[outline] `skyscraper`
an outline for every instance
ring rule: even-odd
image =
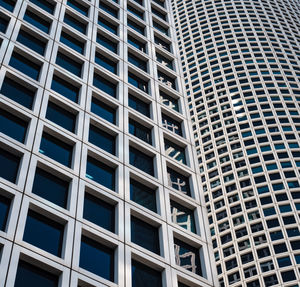
[[[204,287],[217,286],[215,267],[204,198],[192,134],[190,118],[186,102],[175,32],[170,2],[157,0],[114,1],[106,0],[66,0],[62,1],[44,0],[2,0],[0,4],[0,59],[1,63],[0,88],[0,286],[62,286],[82,287],[101,286],[138,286],[168,287],[199,286]]]
[[[300,234],[299,230],[300,190],[299,182],[300,152],[299,144],[300,126],[299,108],[300,98],[300,1],[276,0],[278,1],[252,0],[179,1],[171,0],[172,7],[188,99],[203,188],[207,207],[220,286],[299,286],[300,278]]]

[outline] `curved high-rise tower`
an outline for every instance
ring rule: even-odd
[[[300,34],[300,1],[284,0],[271,1],[261,0],[220,0],[176,1],[172,0],[172,6],[180,53],[197,151],[200,170],[202,174],[202,188],[204,189],[220,285],[225,286],[299,286],[300,278],[300,235],[299,231],[300,189],[299,183],[300,151],[299,145],[300,127]]]

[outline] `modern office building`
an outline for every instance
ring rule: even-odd
[[[194,144],[189,113],[186,101],[170,2],[141,0],[114,1],[106,0],[30,0],[0,0],[0,7],[0,94],[0,286],[34,286],[89,287],[94,286],[209,287],[218,285],[204,197]]]
[[[300,194],[300,147],[300,81],[300,2],[291,0],[217,0],[179,1],[171,1],[189,105],[202,182],[208,213],[218,275],[220,286],[243,286],[247,287],[274,286],[295,287],[300,285],[300,234],[299,230]]]

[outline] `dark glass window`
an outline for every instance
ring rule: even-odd
[[[100,8],[109,14],[116,18],[118,18],[118,11],[119,10],[115,9],[109,5],[108,5],[102,1],[101,0],[99,4],[99,8]]]
[[[111,123],[116,124],[116,111],[115,109],[100,101],[97,98],[93,97],[92,99],[91,108],[91,112],[92,112],[104,119]]]
[[[173,98],[174,97],[172,97],[161,91],[160,92],[160,96],[162,103],[170,108],[174,109],[175,111],[179,112],[179,107],[178,100]]]
[[[37,167],[35,174],[32,190],[32,193],[36,194],[64,208],[67,208],[68,198],[69,185],[69,181],[60,178],[42,169]]]
[[[95,62],[101,66],[115,74],[117,74],[117,63],[113,61],[106,56],[97,52],[95,54]]]
[[[161,47],[170,52],[171,52],[170,44],[166,42],[160,38],[156,36],[154,38],[156,44]]]
[[[149,93],[148,88],[148,81],[146,81],[138,77],[132,73],[130,72],[128,72],[128,82],[139,89],[146,93]]]
[[[176,89],[176,86],[175,79],[167,75],[166,74],[159,71],[158,72],[158,78],[161,82],[174,89]]]
[[[158,228],[151,225],[133,216],[131,216],[131,241],[136,244],[159,255],[160,255],[159,238],[159,232]]]
[[[56,60],[56,64],[57,64],[65,69],[70,72],[79,77],[81,77],[82,69],[82,63],[79,63],[77,62],[72,58],[58,51],[57,54]]]
[[[173,69],[173,67],[172,60],[169,59],[164,56],[160,55],[162,54],[156,53],[156,57],[157,61],[161,63],[162,65],[167,67],[171,69]]]
[[[15,282],[14,287],[25,287],[23,286],[39,287],[43,286],[44,287],[57,287],[58,285],[59,280],[59,276],[53,274],[40,268],[33,265],[24,261],[20,260],[18,266],[16,278]]]
[[[84,207],[83,214],[83,218],[84,218],[99,226],[104,228],[112,232],[115,232],[115,206],[108,203],[88,193],[85,193]]]
[[[49,101],[46,114],[46,118],[64,128],[69,131],[73,132],[75,131],[76,119],[76,115],[58,105],[54,103]]]
[[[29,210],[26,221],[25,229],[23,237],[23,240],[48,252],[54,255],[61,257],[62,248],[64,233],[64,225],[52,220],[47,216],[42,215],[32,210]]]
[[[129,5],[127,5],[127,10],[137,17],[143,20],[144,16],[144,13],[133,7]]]
[[[166,21],[166,15],[153,7],[151,7],[151,10],[153,14],[159,17],[165,21]]]
[[[146,281],[148,286],[162,287],[162,277],[161,272],[153,269],[137,261],[133,260],[132,261],[132,287],[145,287],[145,283]]]
[[[108,39],[104,36],[98,33],[97,36],[97,42],[109,50],[117,54],[118,52],[118,43],[112,41]]]
[[[81,242],[80,255],[80,261],[79,266],[99,276],[111,281],[114,281],[114,250],[108,247],[101,244],[100,243],[85,236],[82,236]]]
[[[43,0],[31,0],[29,1],[35,4],[39,7],[46,11],[47,12],[51,14],[53,14],[55,9],[55,5],[56,5],[54,1],[54,3],[49,1]]]
[[[84,34],[86,34],[86,31],[87,23],[82,21],[79,21],[77,17],[76,18],[72,16],[71,15],[66,13],[64,17],[64,22],[72,27],[78,31]]]
[[[180,162],[181,163],[186,164],[186,162],[185,149],[181,147],[166,139],[164,140],[165,144],[165,150],[167,155]]]
[[[151,145],[152,144],[151,129],[147,128],[143,125],[137,122],[132,119],[129,119],[129,133],[137,137],[142,140]]]
[[[15,114],[13,114],[4,109],[0,108],[0,132],[1,132],[7,135],[20,142],[24,143],[26,135],[28,124],[29,123],[20,118]]]
[[[87,162],[86,173],[86,177],[95,181],[112,190],[115,190],[115,169],[104,164],[93,158],[89,156],[88,157]]]
[[[0,149],[0,177],[1,177],[11,182],[15,183],[17,178],[19,168],[20,160],[21,160],[20,156],[18,156],[1,148]]]
[[[128,35],[128,39],[127,39],[129,44],[130,44],[141,51],[145,53],[146,51],[146,44],[138,40],[134,37],[130,35]]]
[[[85,43],[79,40],[74,37],[63,31],[61,33],[60,41],[69,47],[78,52],[81,54],[85,53],[84,52]]]
[[[24,17],[24,20],[36,27],[40,30],[46,33],[49,33],[51,25],[51,23],[49,19],[43,15],[43,19],[37,12],[33,12],[30,10],[26,10]]]
[[[10,18],[5,15],[1,13],[0,16],[0,32],[5,33],[6,33],[7,28],[10,20]]]
[[[9,0],[0,0],[0,6],[11,12],[13,12],[16,2],[17,1]]]
[[[45,132],[44,131],[42,138],[40,146],[39,152],[51,158],[68,167],[71,167],[72,162],[72,158],[73,146],[64,142],[49,134]]]
[[[36,34],[31,31],[29,33],[21,29],[18,35],[17,40],[18,41],[29,48],[38,53],[42,55],[44,55],[45,50],[46,46],[46,42],[41,40],[34,36]]]
[[[178,265],[186,269],[187,270],[192,272],[198,275],[202,276],[201,264],[200,261],[199,250],[196,248],[187,244],[184,242],[175,238],[174,239],[175,259]]]
[[[153,158],[138,150],[136,148],[130,147],[129,150],[129,154],[130,164],[143,171],[153,176],[154,176]]]
[[[181,123],[168,116],[164,114],[162,114],[162,121],[163,127],[164,127],[177,134],[181,136],[182,136],[182,134]]]
[[[117,35],[118,33],[118,26],[114,24],[113,24],[112,20],[111,22],[107,20],[102,17],[98,17],[98,24],[102,27],[114,34]]]
[[[147,62],[139,58],[131,53],[128,53],[128,62],[129,62],[146,72],[147,72]]]
[[[288,271],[282,272],[281,271],[281,275],[284,283],[285,282],[296,280],[296,278],[295,274],[293,270]]]
[[[36,64],[36,63],[28,59],[29,57],[26,55],[22,55],[14,51],[12,54],[9,64],[9,65],[13,67],[19,71],[32,78],[35,80],[38,80],[39,78],[41,66],[40,64]]]
[[[12,200],[8,198],[1,195],[0,196],[0,230],[5,232],[6,230],[7,223],[10,207],[11,201]],[[3,191],[0,190],[1,194]]]
[[[191,196],[190,190],[189,179],[189,178],[183,175],[168,167],[167,170],[168,174],[169,186],[189,196]]]
[[[156,201],[156,191],[144,185],[133,179],[130,179],[130,199],[135,202],[148,209],[154,212],[157,212]]]
[[[105,78],[95,73],[94,74],[93,85],[97,88],[101,90],[106,93],[115,98],[117,97],[117,84],[111,82]]]
[[[67,81],[55,75],[54,74],[52,82],[51,89],[62,95],[72,101],[76,103],[78,103],[79,94],[80,88],[75,86]]]
[[[68,5],[77,11],[85,16],[88,16],[89,9],[90,8],[83,5],[77,1],[73,0],[68,0],[67,2],[67,6]]]
[[[114,155],[115,155],[115,150],[116,142],[115,137],[108,133],[92,125],[90,125],[89,134],[89,142]]]
[[[137,23],[129,19],[127,21],[128,28],[129,27],[141,34],[144,35],[145,31],[144,32],[145,27],[143,26],[138,25]]]
[[[196,233],[196,229],[194,215],[194,211],[187,208],[176,202],[171,200],[170,202],[171,210],[171,215],[172,221],[182,227],[191,232]]]
[[[148,117],[150,117],[150,104],[146,103],[138,98],[134,96],[129,94],[128,99],[128,103],[129,107],[133,108],[134,109],[144,115]]]

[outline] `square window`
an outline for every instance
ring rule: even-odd
[[[151,145],[152,143],[151,129],[148,128],[136,121],[132,119],[129,119],[129,133],[137,137],[147,143]]]
[[[154,176],[154,172],[153,159],[151,156],[149,156],[135,148],[130,146],[129,149],[129,158],[130,164],[143,171],[153,176]]]
[[[138,57],[132,54],[133,53],[128,53],[128,62],[136,66],[146,72],[147,72],[147,62],[146,62]]]
[[[137,181],[133,179],[130,179],[130,200],[131,200],[150,210],[154,212],[157,212],[156,199],[156,191]]]
[[[131,241],[136,244],[146,249],[159,255],[160,255],[159,238],[159,232],[158,228],[151,225],[133,216],[131,216]]]
[[[163,48],[169,52],[171,52],[170,44],[160,38],[156,36],[154,36],[154,40],[157,45]]]
[[[75,133],[76,119],[76,115],[57,104],[53,102],[49,101],[46,114],[46,118],[51,121],[71,132]]]
[[[81,54],[84,54],[85,43],[70,35],[71,34],[64,31],[61,32],[60,42],[64,43],[66,45],[72,49],[76,51]]]
[[[36,11],[32,9],[29,10],[27,9],[24,16],[24,20],[31,24],[40,30],[48,34],[50,30],[51,24],[50,20],[44,15],[42,17],[41,14]]]
[[[82,71],[82,66],[83,64],[78,62],[74,57],[72,58],[59,51],[58,50],[56,60],[56,64],[60,66],[70,72],[79,77],[81,77]]]
[[[186,162],[185,149],[181,147],[166,139],[164,140],[165,144],[165,151],[167,156],[169,156],[174,159],[181,163],[186,164]]]
[[[172,222],[177,224],[183,228],[191,232],[196,233],[196,228],[195,224],[194,211],[187,208],[176,202],[172,200],[170,202],[171,212],[171,216]]]
[[[95,62],[106,69],[115,74],[117,74],[117,68],[118,64],[112,60],[102,53],[96,52],[95,55]]]
[[[8,216],[9,216],[9,212],[11,203],[11,199],[8,198],[1,195],[0,196],[0,230],[5,232],[6,231]],[[4,193],[2,192],[4,191],[0,190],[1,193]],[[1,255],[1,251],[0,253]]]
[[[67,5],[68,5],[83,15],[88,17],[89,7],[87,7],[83,5],[79,2],[74,0],[67,0]]]
[[[97,182],[102,185],[112,190],[115,190],[115,169],[97,160],[90,156],[88,156],[87,161],[86,173],[86,177]]]
[[[53,14],[55,9],[56,3],[51,1],[52,2],[45,0],[31,0],[29,1],[35,4],[39,7],[46,11],[47,12],[51,14]]]
[[[133,46],[143,52],[146,53],[146,44],[138,40],[137,39],[137,38],[130,35],[129,34],[127,40],[129,44]]]
[[[135,22],[137,21],[133,21],[129,19],[127,19],[127,26],[131,28],[137,32],[143,35],[145,35],[145,28],[144,26],[140,26],[140,25]]]
[[[167,166],[168,180],[169,186],[189,196],[191,196],[191,194],[189,182],[189,178],[183,175],[168,167]]]
[[[43,134],[39,150],[39,152],[53,159],[66,166],[71,168],[72,162],[72,160],[73,146],[64,142],[57,138],[45,132],[43,132]]]
[[[115,155],[116,151],[116,141],[115,136],[112,135],[100,129],[93,125],[90,125],[89,132],[89,142],[110,153],[114,155]]]
[[[178,135],[182,136],[182,132],[181,123],[168,116],[164,114],[162,114],[162,124],[164,128],[166,128],[174,133],[178,134]]]
[[[99,7],[100,8],[109,14],[116,18],[118,18],[118,9],[113,8],[114,6],[107,5],[105,2],[101,1],[100,0]]]
[[[179,105],[178,100],[172,97],[161,91],[160,92],[160,98],[162,103],[172,109],[178,112],[179,112]]]
[[[21,157],[14,154],[2,148],[0,148],[0,163],[1,161],[0,168],[0,177],[4,178],[4,179],[14,183],[16,183],[17,176],[18,174],[19,166],[21,159]]]
[[[29,123],[24,120],[20,118],[16,115],[16,113],[13,114],[4,109],[0,108],[0,132],[1,132],[18,141],[24,144],[27,131],[28,124]]]
[[[33,31],[29,30],[31,32],[28,32],[24,30],[20,30],[19,35],[18,33],[17,41],[21,43],[27,47],[41,55],[45,55],[44,54],[46,47],[46,41],[43,41],[37,37],[35,33]]]
[[[129,93],[128,99],[128,103],[129,107],[133,108],[134,109],[144,115],[148,117],[150,117],[150,104],[146,103],[140,99],[130,94]]]
[[[67,208],[69,188],[70,182],[62,179],[38,167],[36,169],[32,190],[32,194],[33,193],[56,204],[57,205],[64,208]]]
[[[110,106],[102,102],[96,98],[94,97],[92,97],[91,108],[91,112],[92,112],[109,122],[113,124],[116,124],[116,110]]]
[[[97,88],[111,96],[115,98],[117,97],[117,84],[115,83],[110,82],[112,81],[107,80],[107,76],[106,78],[95,73],[94,74],[93,85]]]
[[[86,34],[87,25],[88,24],[84,21],[79,20],[79,17],[74,17],[68,13],[65,13],[64,20],[64,22],[72,27],[78,31],[84,34]]]
[[[14,50],[10,59],[9,65],[28,76],[37,81],[39,80],[40,72],[42,64],[38,64],[28,59],[32,58],[26,54],[22,55]]]
[[[30,209],[28,212],[23,238],[23,240],[56,256],[61,257],[64,233],[64,225],[52,220],[47,216],[42,215]]]
[[[53,274],[47,271],[29,263],[25,261],[21,260],[20,259],[18,266],[15,283],[14,287],[21,287],[25,286],[38,287],[42,286],[45,287],[57,287],[58,285],[59,280],[59,276]]]
[[[112,232],[115,232],[115,206],[111,204],[110,204],[105,201],[94,196],[89,193],[85,192],[84,206],[83,213],[83,218],[84,218],[99,226],[108,230]]]
[[[99,276],[111,281],[114,281],[114,251],[115,250],[103,245],[96,241],[85,236],[82,236],[81,240],[80,257],[80,261],[79,266]]]
[[[110,40],[106,37],[102,35],[99,33],[98,32],[96,41],[103,46],[109,50],[117,54],[118,52],[118,43],[115,42]]]
[[[107,20],[103,17],[99,16],[98,19],[98,24],[105,29],[116,35],[118,34],[118,25],[112,23],[114,23],[114,22],[110,20],[110,21]]]
[[[149,93],[148,85],[148,81],[146,81],[138,77],[134,74],[130,72],[128,72],[128,83],[129,83],[146,93]]]
[[[147,282],[147,285],[152,286],[158,287],[162,287],[162,276],[161,272],[153,269],[135,260],[132,260],[132,280],[131,278],[132,283],[132,287],[141,287],[145,286],[145,282]]]

